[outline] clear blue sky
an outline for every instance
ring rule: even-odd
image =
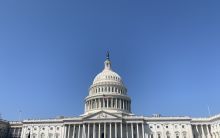
[[[97,1],[73,1],[39,0],[35,1],[31,0],[5,0],[0,2],[0,111],[4,119],[13,120],[18,120],[19,116],[18,110],[22,110],[22,118],[51,118],[59,115],[70,116],[78,116],[84,112],[84,99],[88,93],[88,89],[95,75],[102,70],[106,51],[110,49],[110,54],[114,70],[121,75],[128,89],[128,93],[132,99],[132,112],[138,115],[150,115],[154,113],[160,113],[166,116],[173,116],[186,115],[195,117],[202,116],[208,116],[207,106],[209,106],[212,115],[220,113],[220,24],[220,1],[183,1],[177,0],[171,1],[167,0],[137,1],[107,1],[103,0]]]

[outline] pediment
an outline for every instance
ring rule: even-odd
[[[114,114],[108,112],[102,111],[92,114],[89,115],[84,118],[84,119],[88,120],[103,119],[120,119],[122,118]]]

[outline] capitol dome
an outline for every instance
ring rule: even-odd
[[[97,74],[93,81],[93,82],[89,89],[89,94],[85,99],[85,114],[87,114],[97,112],[103,110],[113,113],[131,113],[131,100],[129,96],[127,94],[127,90],[123,83],[122,79],[117,73],[112,70],[111,66],[111,62],[109,57],[109,53],[107,53],[107,55],[106,59],[104,63],[104,68],[101,73]]]

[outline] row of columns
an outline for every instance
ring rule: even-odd
[[[200,138],[211,138],[211,133],[209,129],[209,125],[195,125],[196,134],[195,132],[194,135],[195,133],[197,137]],[[200,130],[202,131],[199,131],[199,129],[200,127],[201,129]],[[206,134],[205,132],[206,130]]]
[[[92,89],[89,91],[93,93],[102,92],[111,92],[123,94],[126,94],[126,90],[122,88],[122,89],[115,87],[97,87]]]
[[[20,137],[21,136],[22,128],[20,127],[12,127],[14,128],[10,128],[9,136],[10,135],[12,137]]]
[[[128,124],[123,125],[123,123],[122,122],[118,123],[118,122],[113,123],[109,123],[105,122],[106,123],[97,123],[79,124],[72,124],[66,125],[65,129],[65,133],[63,138],[113,138],[130,138],[128,137],[135,138],[145,138],[145,134],[144,125],[143,123],[128,123],[130,124],[130,128],[128,128]],[[113,131],[113,125],[114,127],[114,133],[112,133]],[[109,126],[108,130],[107,130],[107,125]],[[134,126],[137,129],[135,130],[134,131]],[[141,128],[141,131],[139,131],[139,128]],[[107,131],[110,132],[108,134]],[[129,131],[130,133],[130,135],[129,136]],[[100,129],[103,128],[103,130]],[[87,131],[86,129],[87,127]],[[132,130],[130,131],[128,130]],[[142,135],[141,133],[142,131]],[[124,130],[126,131],[123,131]],[[135,134],[137,135],[134,135]]]
[[[130,101],[124,99],[118,98],[106,98],[105,97],[101,98],[93,99],[86,101],[86,111],[93,109],[106,108],[113,108],[125,110],[129,111],[131,110],[130,103],[131,105]]]

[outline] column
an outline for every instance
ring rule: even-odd
[[[87,107],[88,105],[88,111],[90,108],[90,102],[88,100],[87,105],[88,103]]]
[[[12,135],[15,136],[16,136],[16,128],[13,128],[13,130]],[[32,131],[32,130],[31,129],[31,131]],[[32,134],[31,133],[31,135],[32,135]]]
[[[132,138],[134,138],[133,129],[133,123],[131,123],[131,128]]]
[[[83,136],[81,137],[86,138],[85,128],[85,124],[83,124],[83,129],[82,134]]]
[[[121,107],[122,104],[120,103],[122,103],[120,98],[119,100],[119,109],[121,109],[122,105]]]
[[[85,103],[84,107],[85,113],[87,110],[87,103]]]
[[[95,138],[96,135],[94,134],[96,133],[95,126],[95,122],[93,125],[93,138]]]
[[[70,125],[68,125],[67,136],[67,138],[69,138],[70,134]]]
[[[145,138],[145,134],[144,123],[142,123],[142,138]]]
[[[111,98],[111,108],[115,108],[113,106],[113,98]]]
[[[112,138],[112,134],[111,129],[112,131],[112,126],[110,122],[109,126],[110,124],[109,128],[110,126],[110,133],[109,137]]]
[[[107,97],[107,109],[109,106],[109,99]]]
[[[117,123],[115,123],[115,138],[117,138]]]
[[[100,126],[100,122],[99,124],[99,131],[98,138],[100,138],[100,128],[101,130]]]
[[[121,138],[123,138],[123,130],[122,121],[121,124]]]
[[[106,123],[104,123],[104,138],[106,138]]]
[[[199,138],[200,136],[199,132],[198,127],[199,126],[195,125],[197,134],[197,137]]]
[[[21,131],[21,138],[25,137],[23,136],[24,134],[24,128],[22,126]]]
[[[75,125],[74,123],[73,130],[73,138],[75,138]]]
[[[88,128],[87,132],[88,130],[87,134],[87,138],[89,138],[90,134],[90,124],[88,122]]]
[[[90,108],[90,102],[88,100],[87,104],[88,103],[87,107],[88,105],[88,111]]]
[[[208,124],[206,125],[207,133],[207,137],[210,138],[211,137]]]
[[[116,100],[115,106],[116,104],[116,110],[118,107],[118,99],[116,97],[115,102]]]
[[[64,133],[63,137],[66,138],[66,126],[64,124]]]
[[[103,109],[105,106],[105,102],[103,97]]]
[[[138,122],[136,125],[137,129],[136,127],[137,133],[137,138],[139,138],[139,129]]]
[[[126,101],[122,100],[123,106],[123,111],[125,108],[125,102]]]
[[[128,138],[128,124],[126,122],[126,138]]]
[[[79,123],[78,135],[78,138],[80,138],[80,131],[81,127]]]
[[[202,137],[203,138],[205,138],[205,135],[202,123],[201,125]]]

